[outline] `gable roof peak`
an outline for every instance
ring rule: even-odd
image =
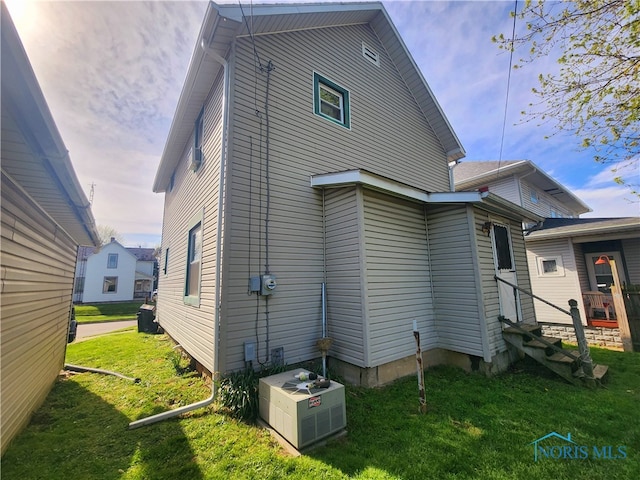
[[[173,172],[179,161],[191,136],[192,126],[200,112],[213,83],[223,68],[214,57],[227,58],[236,38],[249,35],[262,35],[361,24],[367,24],[373,29],[413,97],[422,114],[434,132],[449,161],[457,161],[465,156],[465,150],[381,2],[266,4],[221,5],[210,1],[195,47],[153,185],[153,192],[167,192]],[[251,21],[245,21],[245,17],[251,17]],[[204,50],[214,54],[209,56]]]

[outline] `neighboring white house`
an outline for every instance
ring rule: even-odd
[[[569,190],[546,173],[531,161],[527,160],[515,161],[470,161],[457,163],[453,168],[453,175],[456,191],[463,191],[476,190],[485,186],[491,192],[546,218],[576,218],[580,215],[592,211],[589,207]]]
[[[58,130],[4,2],[1,2],[1,94],[2,98],[1,147],[1,187],[0,298],[2,309],[0,321],[1,357],[1,452],[5,452],[10,442],[29,421],[33,412],[43,403],[64,364],[71,314],[75,259],[79,245],[97,245],[99,241],[89,203],[76,176],[68,151]]]
[[[74,297],[74,303],[94,303],[124,301],[147,298],[151,296],[154,287],[156,266],[157,262],[154,256],[154,248],[132,248],[124,247],[112,237],[111,242],[97,249],[89,247],[80,249],[77,257]]]

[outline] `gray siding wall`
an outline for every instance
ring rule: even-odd
[[[3,172],[1,188],[2,197],[1,204],[1,291],[2,317],[0,325],[1,351],[1,392],[2,402],[1,421],[2,453],[6,450],[10,441],[29,420],[33,412],[41,405],[55,381],[64,361],[72,295],[77,245],[48,215]]]
[[[232,116],[233,153],[230,159],[228,201],[229,236],[225,242],[225,264],[223,326],[227,370],[243,367],[243,342],[256,341],[264,362],[267,351],[267,308],[269,313],[268,348],[284,347],[285,362],[290,363],[320,356],[314,344],[321,335],[321,313],[320,290],[323,277],[323,240],[322,193],[309,186],[310,175],[360,168],[430,191],[447,191],[449,187],[446,155],[369,26],[357,25],[350,27],[312,30],[255,37],[256,48],[264,65],[270,60],[275,68],[270,74],[269,97],[269,270],[277,276],[278,288],[268,300],[247,295],[247,277],[264,272],[265,249],[267,120],[265,109],[266,74],[256,73],[252,44],[248,38],[238,39],[235,45]],[[346,129],[314,114],[313,105],[313,74],[314,70],[350,91],[351,129]],[[329,331],[337,333],[335,321],[347,317],[342,334],[355,335],[355,312],[338,312],[332,298],[337,292],[328,284],[331,313]],[[366,344],[356,345],[351,353],[345,349],[346,341],[338,341],[329,354],[349,358],[358,364],[366,360]],[[362,41],[377,50],[381,58],[381,67],[376,67],[362,56]],[[357,308],[349,298],[349,308]]]
[[[537,295],[565,310],[569,310],[568,300],[576,298],[583,321],[586,318],[581,294],[580,281],[573,245],[569,239],[560,239],[541,242],[533,242],[528,245],[528,258],[533,292]],[[539,322],[561,323],[572,324],[572,318],[538,300],[534,300],[535,304],[536,317]],[[554,258],[559,256],[563,266],[563,273],[559,275],[545,275],[539,269],[539,258]]]
[[[481,302],[481,291],[478,284],[479,273],[475,265],[474,235],[470,228],[467,213],[467,206],[428,208],[428,226],[429,248],[431,259],[437,337],[439,347],[472,355],[483,356],[484,314]]]
[[[189,142],[175,171],[173,189],[165,194],[165,202],[162,238],[162,251],[159,280],[158,319],[164,329],[193,356],[209,370],[213,372],[215,299],[215,284],[217,237],[217,220],[221,143],[221,116],[222,82],[219,77],[205,106],[203,162],[197,172],[191,171],[188,155],[194,140]],[[201,293],[199,306],[184,305],[184,299],[188,246],[189,221],[202,211],[203,217],[202,228],[203,236],[201,272]],[[169,247],[169,259],[165,274],[165,251]]]
[[[526,248],[521,223],[512,220],[509,221],[514,259],[516,266],[516,273],[518,286],[530,292],[532,291]],[[521,316],[520,320],[529,323],[536,323],[536,315],[533,297],[520,292],[520,300]]]
[[[488,183],[489,191],[516,204],[521,205],[521,194],[518,179],[514,176],[501,179]]]
[[[577,213],[569,209],[561,202],[551,195],[545,193],[543,189],[538,188],[526,181],[526,179],[521,179],[522,201],[521,205],[528,210],[544,217],[551,217],[551,211],[552,209],[563,217],[578,217]],[[531,199],[531,190],[535,190],[537,194],[538,202],[534,203]]]
[[[629,239],[623,239],[622,244],[626,266],[625,269],[631,283],[636,285],[640,284],[640,238],[631,238]]]
[[[408,356],[415,352],[415,342],[412,332],[415,319],[420,330],[422,349],[427,350],[437,346],[433,309],[429,261],[429,248],[427,243],[424,207],[419,204],[403,201],[364,189],[364,225],[369,336],[370,347],[369,366],[379,365]]]
[[[327,264],[328,334],[335,340],[332,349],[332,356],[362,367],[366,366],[368,351],[366,300],[366,287],[363,274],[364,258],[362,251],[362,243],[361,226],[363,221],[361,188],[326,189],[325,207],[326,211],[326,254]]]
[[[576,268],[577,273],[579,281],[579,284],[581,291],[587,291],[591,290],[589,276],[586,264],[584,250],[582,244],[574,243],[573,245]]]

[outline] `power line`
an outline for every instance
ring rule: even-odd
[[[508,105],[513,61],[514,44],[517,15],[518,0],[515,0],[511,41],[509,64],[505,102],[503,120],[498,166],[498,173],[499,175],[500,166],[502,159],[504,142],[506,127]]]

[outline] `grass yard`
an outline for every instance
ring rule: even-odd
[[[129,421],[206,398],[210,390],[195,373],[175,374],[183,371],[172,351],[172,343],[163,335],[154,336],[132,332],[105,336],[68,346],[68,363],[107,369],[143,379],[138,385],[115,377],[84,373],[61,378],[28,427],[16,438],[2,459],[2,480],[17,479],[174,479],[311,479],[640,479],[640,354],[591,349],[595,362],[610,365],[611,378],[607,389],[590,390],[572,386],[551,375],[534,375],[529,364],[521,363],[511,372],[492,379],[445,366],[426,371],[428,414],[419,416],[416,380],[413,376],[381,389],[346,388],[348,434],[298,458],[288,457],[263,429],[233,420],[216,407],[194,411],[186,416],[134,430],[126,429]],[[589,459],[534,458],[533,441],[554,431],[589,449]],[[592,458],[591,449],[595,445],[601,452],[622,447],[627,458]]]
[[[81,324],[113,321],[130,320],[136,320],[136,315],[140,306],[144,303],[143,299],[130,302],[104,303],[92,304],[83,304],[75,305],[75,313],[77,322]]]

